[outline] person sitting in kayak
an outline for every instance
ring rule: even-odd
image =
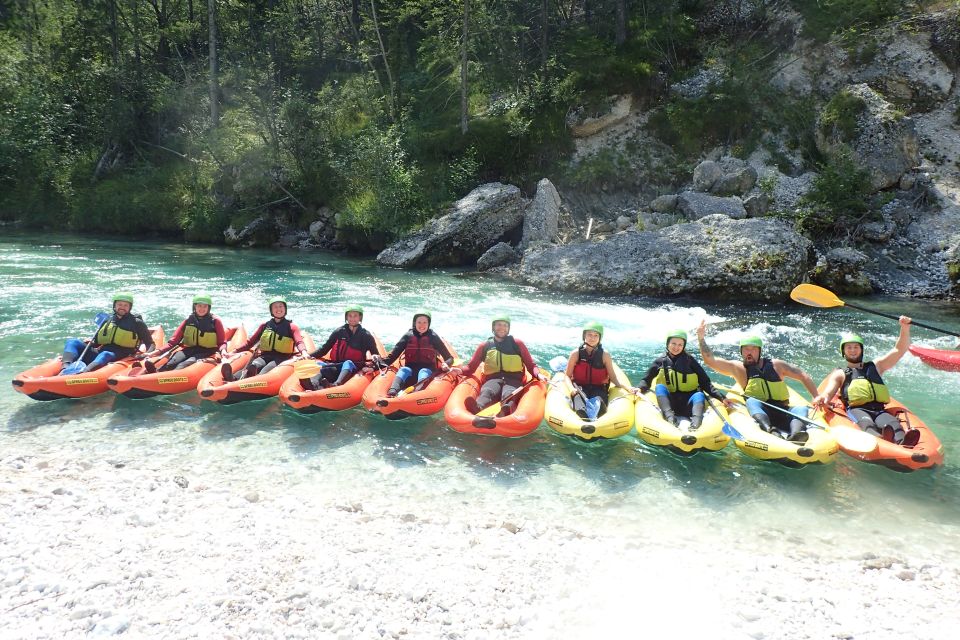
[[[148,351],[154,348],[153,338],[150,331],[140,315],[131,313],[134,299],[131,293],[118,291],[113,297],[113,315],[100,327],[89,348],[83,356],[84,367],[72,373],[80,373],[93,371],[111,362],[134,355],[142,343]],[[87,341],[74,338],[66,341],[62,358],[62,369],[77,361],[85,349]]]
[[[592,321],[585,324],[582,329],[582,344],[571,352],[567,364],[566,375],[574,384],[573,409],[582,419],[588,419],[588,403],[598,403],[599,409],[592,418],[600,417],[606,412],[610,382],[632,392],[637,391],[627,380],[620,378],[609,353],[605,351],[601,343],[604,327],[598,322]]]
[[[320,372],[311,378],[301,379],[302,388],[316,390],[321,388],[340,385],[344,383],[358,371],[365,367],[369,355],[377,354],[378,350],[375,336],[361,326],[364,311],[361,305],[349,305],[344,312],[345,324],[332,332],[325,343],[309,355],[313,358],[320,358],[330,352],[330,362],[322,366]]]
[[[523,342],[510,335],[511,319],[506,314],[494,318],[491,323],[492,336],[479,344],[467,366],[451,368],[451,372],[470,376],[483,363],[485,380],[480,390],[478,398],[468,400],[467,409],[474,413],[503,400],[523,384],[524,370],[528,371],[530,375],[543,381],[547,379],[540,371]],[[502,406],[498,417],[506,416],[514,411],[519,401],[517,396]]]
[[[287,303],[283,297],[275,297],[268,302],[271,318],[261,324],[244,345],[237,348],[236,353],[252,349],[256,346],[258,350],[257,357],[250,361],[247,367],[235,377],[229,362],[225,362],[220,366],[223,381],[228,382],[267,373],[296,354],[306,355],[306,350],[299,327],[287,318]],[[225,354],[225,357],[231,357],[235,352]]]
[[[212,307],[212,298],[208,295],[195,295],[192,300],[192,313],[179,326],[168,342],[162,347],[145,355],[149,358],[158,356],[168,352],[179,346],[183,347],[171,356],[165,364],[158,368],[150,359],[144,361],[144,367],[148,373],[183,369],[202,359],[211,357],[220,350],[221,354],[226,348],[225,330],[220,318],[210,312]]]
[[[432,315],[428,310],[419,310],[413,316],[412,328],[406,332],[396,344],[392,351],[384,359],[375,354],[372,359],[376,366],[390,365],[404,354],[404,366],[399,369],[387,393],[387,397],[396,397],[416,370],[418,383],[422,381],[434,373],[439,355],[443,362],[440,366],[441,371],[449,371],[449,367],[453,362],[453,356],[439,336],[431,329]]]
[[[679,425],[681,418],[689,418],[690,429],[696,429],[701,426],[705,409],[706,394],[718,400],[726,402],[724,396],[714,388],[710,379],[699,362],[685,351],[688,335],[685,330],[676,330],[667,335],[666,342],[666,354],[655,359],[638,385],[639,392],[646,393],[655,382],[654,390],[658,405],[665,420],[675,425]]]
[[[907,351],[910,343],[910,331],[911,317],[899,316],[900,329],[898,339],[893,349],[877,360],[864,363],[864,342],[860,336],[850,333],[842,335],[840,341],[840,353],[845,358],[846,366],[835,370],[826,376],[820,386],[823,391],[814,397],[814,407],[825,407],[838,392],[847,412],[847,416],[864,431],[899,444],[910,446],[917,443],[905,439],[905,432],[897,416],[887,411],[885,406],[890,400],[890,393],[881,376],[898,362]],[[919,438],[920,432],[914,429],[910,434],[910,438]]]
[[[789,393],[784,377],[800,381],[813,398],[818,393],[812,379],[803,369],[782,360],[762,357],[763,341],[757,336],[746,337],[739,342],[741,361],[729,360],[715,357],[705,341],[706,321],[702,320],[697,330],[699,348],[705,364],[720,373],[732,377],[743,390],[748,412],[764,431],[792,440],[804,440],[806,436],[801,436],[806,430],[806,423],[796,417],[808,418],[809,406],[789,406]],[[761,402],[779,407],[782,411],[772,409],[768,412]]]

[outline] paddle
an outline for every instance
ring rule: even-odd
[[[477,416],[486,417],[492,417],[499,413],[502,408],[502,405],[508,403],[523,392],[533,384],[540,380],[537,378],[530,378],[532,379],[516,389],[500,401],[483,409],[476,414]]]
[[[722,429],[723,433],[732,438],[741,442],[745,440],[744,436],[732,425],[714,405],[710,397],[705,395],[705,399],[710,408],[720,417],[723,422],[723,427]]]
[[[93,343],[97,335],[103,326],[110,318],[109,314],[102,312],[95,316],[94,322],[97,326],[96,331],[86,345],[77,360],[65,366],[60,373],[60,375],[75,375],[84,371],[87,365],[83,361],[83,359]]]
[[[887,318],[898,320],[899,316],[889,314],[846,302],[840,299],[830,290],[811,284],[799,284],[791,291],[790,296],[793,300],[806,305],[821,308],[829,308],[846,306]],[[910,324],[960,338],[960,334],[934,326],[912,320]]]
[[[877,445],[875,437],[865,432],[848,429],[832,429],[828,431],[845,449],[861,453],[868,453],[873,451]],[[776,405],[755,399],[760,404],[790,415],[792,419],[797,418],[808,425],[818,429],[825,429],[824,426]],[[741,392],[729,387],[714,383],[715,387],[734,394],[742,398],[748,397]],[[830,410],[836,413],[832,408]]]

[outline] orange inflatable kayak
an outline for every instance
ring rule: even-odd
[[[366,389],[377,374],[374,370],[365,373],[359,372],[354,375],[342,385],[328,387],[317,390],[305,390],[297,376],[290,376],[281,387],[279,395],[282,402],[299,412],[307,414],[325,411],[338,411],[354,407],[360,403]],[[371,332],[375,341],[379,356],[384,357],[386,353],[377,333]],[[318,362],[321,366],[330,362],[321,358]]]
[[[844,447],[844,438],[837,438],[841,449],[849,455],[865,462],[881,465],[900,472],[909,472],[920,469],[929,469],[942,465],[944,461],[943,446],[935,434],[921,419],[899,402],[892,398],[886,405],[887,410],[897,416],[905,432],[905,442],[916,442],[908,446],[899,445],[880,437],[875,437],[876,446],[869,450],[852,450]],[[857,425],[850,420],[841,401],[837,398],[834,402],[831,410],[824,411],[824,415],[830,431],[841,429],[851,429],[862,433]]]
[[[197,386],[197,391],[201,398],[226,405],[247,401],[260,400],[276,396],[285,380],[292,375],[297,358],[293,357],[282,362],[266,373],[228,382],[223,381],[221,367],[216,366],[201,379]],[[254,350],[238,353],[228,361],[234,375],[246,368],[250,361],[254,359]],[[309,352],[315,348],[312,338],[304,332],[303,336],[304,344]]]
[[[179,394],[196,389],[199,382],[207,373],[221,362],[219,353],[211,357],[202,359],[182,369],[150,373],[137,362],[133,367],[112,376],[107,381],[110,389],[132,399],[143,399],[161,395]],[[226,328],[226,335],[228,342],[228,350],[233,350],[244,344],[248,338],[243,325],[239,327]]]
[[[512,414],[502,417],[488,417],[476,415],[466,408],[467,399],[476,399],[479,395],[483,379],[483,364],[473,375],[464,377],[453,390],[445,406],[444,415],[446,421],[451,428],[458,432],[509,437],[519,437],[529,434],[537,428],[543,419],[547,384],[538,380],[530,380],[529,372],[525,373],[524,384],[526,388],[521,395],[517,408]]]
[[[61,369],[61,356],[56,357],[17,375],[12,382],[14,389],[36,400],[46,401],[67,398],[81,398],[97,395],[110,389],[106,381],[112,376],[127,371],[136,361],[134,356],[112,362],[94,371],[62,376],[58,375]],[[150,330],[155,344],[162,344],[165,338],[162,328],[153,326]]]
[[[398,369],[404,365],[404,354],[395,363],[376,375],[363,394],[363,406],[372,413],[380,414],[389,419],[400,419],[413,416],[425,416],[434,414],[442,410],[460,379],[456,374],[437,372],[432,375],[430,381],[423,387],[419,382],[400,392],[396,397],[388,397],[387,392],[395,380]],[[456,351],[451,345],[441,338],[454,360],[453,366],[458,365],[460,361]]]

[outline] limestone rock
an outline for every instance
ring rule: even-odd
[[[633,102],[631,94],[612,96],[598,109],[592,112],[588,112],[582,107],[568,113],[566,121],[573,137],[580,138],[591,136],[625,120],[630,114]]]
[[[525,247],[531,244],[541,242],[551,243],[555,241],[559,230],[559,217],[561,200],[558,191],[549,179],[544,178],[539,181],[536,193],[524,216],[523,223],[523,233],[520,247]]]
[[[614,235],[602,241],[546,248],[526,253],[520,267],[520,278],[530,284],[559,290],[618,295],[696,295],[723,299],[735,294],[738,299],[785,300],[793,286],[801,282],[809,267],[810,241],[796,233],[788,223],[770,218],[743,220],[734,220],[722,215],[713,215],[696,222],[677,225],[656,231],[631,231]]]
[[[517,251],[510,245],[504,242],[499,242],[485,252],[477,261],[477,271],[485,271],[495,267],[500,266],[518,261],[520,257]]]
[[[841,134],[836,131],[825,131],[819,118],[816,133],[817,148],[826,155],[836,154],[843,146],[849,146],[856,162],[869,170],[873,189],[878,190],[896,185],[904,174],[919,163],[919,141],[913,120],[905,116],[875,91],[865,84],[859,84],[846,87],[849,93],[863,101],[865,107],[857,117],[857,129],[854,139],[849,141],[841,139]]]
[[[512,232],[519,230],[528,203],[516,186],[497,183],[488,183],[478,187],[454,204],[446,214],[429,222],[421,229],[410,234],[384,249],[377,257],[377,263],[384,266],[408,267],[451,266],[473,264],[490,247]]]
[[[753,218],[762,217],[768,212],[770,205],[769,197],[763,193],[756,193],[743,200],[743,206],[747,213],[748,217]]]
[[[747,217],[747,213],[739,197],[721,197],[690,191],[686,191],[678,195],[677,210],[682,213],[689,220],[696,220],[708,215],[721,214],[731,218],[740,219]]]
[[[678,196],[674,194],[660,196],[651,201],[649,206],[652,211],[660,213],[668,213],[673,211],[677,208]]]
[[[931,50],[931,33],[911,32],[900,29],[879,47],[879,56],[869,64],[852,74],[853,83],[866,83],[882,92],[884,96],[906,107],[909,112],[925,112],[946,100],[952,87],[954,75],[946,63]]]
[[[718,162],[710,160],[706,160],[697,165],[693,173],[693,190],[703,192],[709,192],[713,186],[723,175],[723,170]]]
[[[711,193],[722,196],[743,195],[752,189],[756,184],[758,177],[757,171],[753,167],[747,166],[731,173],[726,173],[717,180],[710,189]]]
[[[832,249],[820,259],[811,273],[811,279],[817,284],[837,292],[842,295],[861,295],[870,293],[874,290],[865,271],[869,259],[864,253],[852,248],[841,247]]]

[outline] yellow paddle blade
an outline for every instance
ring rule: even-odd
[[[870,434],[856,429],[840,427],[832,429],[829,432],[837,441],[840,446],[844,449],[858,453],[871,453],[877,448],[878,444],[877,438]]]
[[[502,407],[499,402],[483,409],[476,414],[477,416],[488,417],[492,417],[497,415],[500,411]]]
[[[299,360],[294,365],[294,371],[298,378],[303,379],[312,377],[320,372],[321,366],[316,360]]]
[[[805,305],[822,308],[828,308],[844,306],[844,301],[840,300],[834,293],[829,290],[819,286],[810,284],[800,284],[793,289],[790,294],[791,299]]]

